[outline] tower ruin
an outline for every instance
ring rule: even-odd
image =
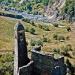
[[[15,27],[15,47],[14,54],[15,52],[14,57],[14,75],[18,75],[22,75],[22,73],[20,74],[20,70],[23,69],[21,68],[25,66],[26,68],[26,66],[30,61],[28,57],[27,50],[27,45],[25,35],[25,31],[23,25],[19,22],[18,22]]]
[[[27,46],[26,42],[25,33],[25,31],[23,26],[19,21],[15,27],[15,43],[14,54],[15,52],[14,57],[14,75],[66,75],[66,66],[64,62],[64,57],[60,55],[61,56],[53,54],[48,54],[42,53],[41,49],[40,51],[41,48],[40,47],[36,47],[31,50],[31,61],[28,57]],[[55,58],[56,57],[58,58]]]

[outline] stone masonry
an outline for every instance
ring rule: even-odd
[[[62,75],[66,75],[66,65],[64,63],[64,58],[65,57],[61,56],[57,58],[58,59],[54,58],[54,54],[49,54],[47,55],[41,52],[39,52],[34,49],[32,51],[32,57],[31,57],[34,62],[34,71],[35,75]],[[47,74],[45,74],[45,73],[46,73]]]
[[[55,55],[51,53],[47,54],[41,52],[41,48],[42,47],[37,48],[39,47],[34,47],[36,48],[32,49],[31,54],[31,59],[28,58],[27,45],[25,35],[25,31],[23,26],[19,21],[18,23],[15,27],[15,43],[14,47],[15,45],[14,52],[14,75],[66,75],[66,67],[64,63],[64,57],[62,56],[58,56],[58,58],[54,58],[57,57]],[[36,50],[39,49],[40,49],[40,50]]]
[[[30,61],[28,57],[27,50],[27,45],[25,35],[25,31],[23,26],[19,21],[17,25],[16,23],[15,30],[15,45],[14,54],[15,52],[14,57],[14,75],[30,75],[32,70],[31,68],[32,68],[33,61]]]

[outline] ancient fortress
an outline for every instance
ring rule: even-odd
[[[14,58],[14,75],[66,75],[66,67],[64,63],[64,57],[62,56],[58,56],[58,58],[54,58],[56,57],[55,54],[49,53],[50,54],[46,54],[40,51],[42,50],[40,48],[36,48],[35,46],[35,48],[31,50],[31,59],[28,58],[27,45],[25,35],[25,31],[23,25],[19,22],[15,27],[15,48],[14,53],[15,51]]]

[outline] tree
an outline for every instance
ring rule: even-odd
[[[42,0],[42,2],[44,5],[48,5],[49,0]]]
[[[74,17],[75,7],[75,0],[66,0],[65,6],[64,7],[64,11],[63,9],[64,13],[62,14],[67,14],[69,16],[69,20],[72,20],[73,15]]]
[[[30,2],[26,4],[28,10],[31,11],[32,11],[32,6]]]

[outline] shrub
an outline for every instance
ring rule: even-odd
[[[31,28],[30,31],[31,34],[35,34],[35,29],[33,28]]]
[[[56,23],[55,22],[54,27],[58,27],[58,24]]]
[[[44,25],[43,28],[45,31],[49,31],[49,27],[46,25]]]
[[[29,32],[29,28],[27,26],[25,29],[26,32]]]
[[[67,51],[72,51],[72,46],[69,44],[64,47],[64,45],[62,48],[65,54],[69,52]]]
[[[40,45],[43,46],[43,41],[41,40],[37,40],[36,43],[36,45]]]
[[[13,75],[13,68],[14,70],[13,66],[14,68],[13,64],[14,66],[13,61],[13,54],[5,53],[7,54],[2,54],[0,58],[0,75]]]
[[[43,42],[47,42],[47,38],[45,36],[43,39]]]
[[[67,35],[66,40],[69,40],[71,38],[68,36]]]
[[[55,48],[54,47],[53,52],[60,53],[60,49],[59,48]]]
[[[72,47],[71,44],[68,44],[66,47],[68,51],[72,51]]]
[[[36,41],[35,40],[31,40],[30,44],[31,42],[31,46],[35,46],[36,45]]]
[[[48,39],[47,42],[50,43],[51,43],[51,39]]]
[[[42,25],[38,25],[39,28],[43,29],[43,26]]]
[[[55,34],[53,34],[53,38],[56,40],[63,41],[65,40],[65,37],[61,35],[62,36]]]
[[[13,61],[13,57],[12,54],[7,53],[7,54],[2,55],[0,59],[1,62],[9,62]]]
[[[65,37],[63,36],[58,36],[58,40],[61,41],[61,40],[65,40]]]
[[[11,74],[7,71],[6,70],[5,75],[9,75]]]
[[[57,34],[53,34],[53,37],[56,41],[58,39],[58,35]]]
[[[43,46],[43,41],[41,40],[36,40],[38,41],[32,40],[31,41],[31,46],[39,45],[38,46],[40,45]]]
[[[72,28],[68,27],[66,28],[68,32],[72,30],[70,29]]]
[[[29,22],[34,26],[36,26],[34,22],[34,21]]]
[[[23,18],[22,21],[29,23],[30,23],[30,20],[26,18]]]

